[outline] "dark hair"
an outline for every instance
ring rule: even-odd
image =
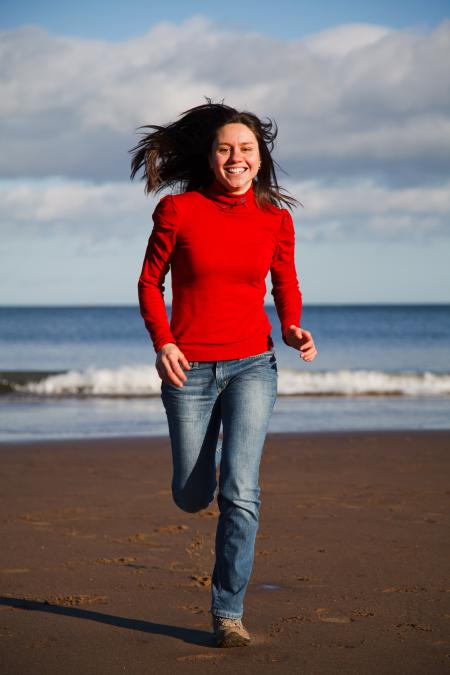
[[[208,163],[208,156],[218,130],[226,124],[241,123],[250,128],[258,142],[261,164],[254,186],[255,198],[259,206],[263,208],[270,204],[281,207],[286,206],[291,209],[300,202],[279,187],[274,167],[279,166],[271,156],[278,129],[276,123],[269,118],[264,122],[251,112],[241,112],[223,103],[214,103],[206,96],[207,103],[182,112],[176,121],[166,126],[150,125],[141,126],[137,129],[154,129],[149,133],[145,134],[138,144],[129,151],[132,155],[130,179],[134,179],[137,172],[142,168],[145,181],[145,193],[158,192],[169,186],[179,185],[182,191],[201,190],[209,186],[215,177]]]

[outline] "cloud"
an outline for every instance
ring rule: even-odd
[[[288,172],[291,181],[316,180],[331,184],[338,178],[352,180],[373,179],[396,188],[440,184],[450,169],[450,89],[445,86],[450,52],[450,20],[446,20],[432,32],[400,31],[378,26],[355,24],[338,26],[301,40],[279,41],[262,34],[226,30],[199,16],[180,24],[161,23],[140,37],[117,43],[54,36],[35,26],[1,33],[0,54],[3,66],[0,84],[0,116],[2,151],[0,162],[0,176],[7,179],[57,176],[91,182],[123,181],[129,176],[129,149],[137,140],[134,131],[141,124],[169,122],[185,109],[204,102],[204,96],[275,118],[280,129],[276,158]]]
[[[24,237],[51,238],[60,235],[71,238],[78,243],[80,250],[91,250],[111,241],[123,243],[133,240],[145,242],[153,226],[151,215],[159,197],[146,199],[141,185],[114,182],[99,184],[75,181],[27,182],[13,181],[0,184],[0,228],[3,242],[16,237],[18,232]],[[450,181],[439,187],[405,188],[391,188],[379,185],[369,178],[332,186],[325,186],[316,180],[286,185],[305,205],[294,213],[298,241],[383,241],[399,241],[406,239],[411,243],[447,237],[450,217]]]
[[[108,183],[97,184],[72,180],[73,181],[8,181],[0,185],[0,230],[3,240],[16,239],[18,231],[23,236],[27,235],[50,239],[60,235],[72,237],[80,243],[81,248],[102,245],[105,241],[116,240],[124,241],[150,232],[152,227],[151,215],[158,198],[145,198],[143,191],[138,184]]]
[[[371,179],[362,179],[349,182],[326,186],[317,181],[310,181],[291,186],[292,192],[300,197],[306,209],[298,215],[298,228],[301,238],[312,241],[326,240],[373,241],[405,241],[409,243],[428,242],[432,239],[440,239],[449,237],[450,203],[450,180],[440,186],[410,187],[389,187],[382,185]]]
[[[353,24],[346,24],[326,29],[303,40],[303,42],[311,52],[319,56],[324,56],[333,59],[337,57],[343,57],[357,49],[364,48],[377,43],[387,35],[393,33],[392,29],[383,26],[361,23],[355,23]]]

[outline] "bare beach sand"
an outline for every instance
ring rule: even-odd
[[[220,650],[212,645],[209,609],[217,503],[196,514],[183,513],[172,501],[169,438],[57,441],[0,445],[1,479],[1,533],[0,670],[3,675],[87,675],[199,673],[295,673],[309,675],[441,675],[450,669],[449,499],[450,432],[337,433],[267,435],[261,470],[261,514],[253,572],[246,598],[244,621],[254,640],[250,647]]]

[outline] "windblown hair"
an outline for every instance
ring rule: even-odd
[[[241,123],[250,128],[258,142],[261,164],[258,174],[253,185],[255,198],[259,207],[264,208],[270,204],[291,209],[300,202],[279,187],[275,171],[275,165],[279,167],[271,155],[278,130],[276,123],[269,118],[264,122],[254,114],[246,111],[241,112],[223,103],[214,103],[206,96],[207,103],[182,112],[176,121],[166,126],[150,125],[141,126],[137,129],[153,129],[148,133],[144,133],[143,138],[129,151],[132,155],[130,179],[133,179],[142,167],[143,171],[142,178],[145,182],[145,193],[157,193],[168,187],[178,186],[181,192],[196,190],[200,191],[209,186],[214,180],[214,174],[208,163],[208,157],[218,130],[228,123]]]

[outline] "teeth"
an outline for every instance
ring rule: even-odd
[[[240,167],[242,168],[229,168],[225,170],[232,173],[241,173],[245,171],[247,169]]]

